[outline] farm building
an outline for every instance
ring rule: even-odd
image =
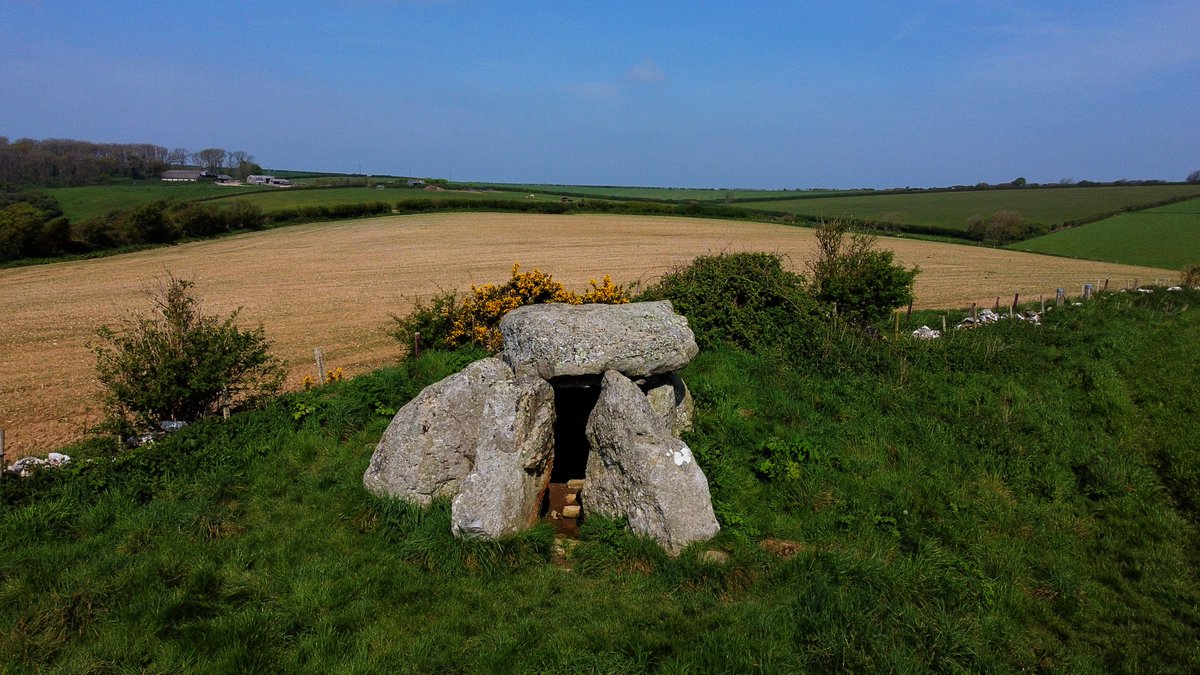
[[[291,185],[290,180],[279,178],[273,176],[259,175],[251,175],[247,177],[247,182],[254,185],[267,185],[283,187],[290,187]]]
[[[161,173],[161,180],[169,182],[194,182],[202,178],[211,176],[208,172],[197,169],[180,169],[176,170],[168,170]]]

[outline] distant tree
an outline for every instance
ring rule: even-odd
[[[1018,187],[1023,187],[1027,185],[1027,180],[1023,177],[1019,177],[1010,182],[1012,185]]]
[[[193,161],[199,166],[210,171],[216,171],[220,169],[225,165],[227,158],[227,151],[221,148],[206,148],[193,154]]]
[[[181,167],[185,166],[191,154],[186,148],[178,147],[170,151],[168,155],[168,160],[170,164]]]
[[[1200,183],[1200,170],[1196,170],[1187,175],[1186,182],[1195,184],[1196,183]]]

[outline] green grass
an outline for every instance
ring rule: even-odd
[[[1200,465],[1194,440],[1200,433],[1195,384],[1200,378],[1200,294],[1159,292],[1151,296],[1112,294],[1086,306],[1051,312],[1042,328],[1009,321],[932,342],[866,340],[853,331],[831,333],[823,360],[804,363],[728,350],[706,350],[683,372],[697,400],[696,431],[686,437],[709,478],[723,531],[711,545],[731,553],[729,566],[701,562],[694,548],[675,560],[608,521],[588,520],[569,573],[551,564],[551,533],[540,528],[501,543],[463,542],[451,537],[446,503],[424,510],[372,498],[360,479],[390,411],[470,358],[431,351],[406,365],[276,400],[265,410],[194,425],[158,444],[27,481],[5,480],[0,525],[0,662],[13,671],[567,672],[890,671],[1055,672],[1194,671],[1200,668]],[[775,438],[809,447],[795,480],[767,481],[755,471]],[[797,556],[780,559],[759,546],[766,537],[799,542]],[[937,321],[932,314],[912,316],[912,323]]]
[[[1016,210],[1029,222],[1054,226],[1073,221],[1085,221],[1123,210],[1137,208],[1169,199],[1200,195],[1200,185],[1171,185],[1167,186],[1130,186],[1023,189],[893,194],[869,194],[788,201],[741,202],[742,207],[774,211],[784,211],[816,218],[850,217],[857,219],[965,231],[968,219],[975,214],[985,215],[1001,210]]]
[[[62,188],[48,188],[44,190],[58,200],[66,217],[73,222],[104,214],[114,210],[122,210],[163,199],[177,199],[183,201],[216,196],[223,196],[250,189],[250,187],[224,187],[206,183],[170,183],[159,180],[147,180],[104,185]]]
[[[560,198],[556,196],[539,195],[532,200],[525,194],[498,191],[492,192],[448,191],[428,191],[417,188],[390,188],[379,189],[363,187],[340,187],[315,189],[278,189],[239,196],[235,192],[212,202],[219,205],[229,203],[234,200],[246,201],[259,205],[265,213],[282,209],[323,205],[354,204],[377,201],[393,202],[410,199],[435,201],[453,199],[478,200],[497,200],[559,202]]]
[[[1150,266],[1178,270],[1189,264],[1200,263],[1200,198],[1187,201],[1117,216],[1010,245],[1010,249],[1028,251],[1118,263]]]
[[[552,194],[585,196],[615,199],[631,199],[672,202],[677,201],[701,201],[718,202],[791,197],[802,197],[841,194],[854,194],[854,191],[818,190],[773,190],[673,188],[651,187],[587,186],[541,184],[505,184],[501,183],[487,184],[479,183],[479,187],[492,187],[498,190],[534,193],[541,192]]]

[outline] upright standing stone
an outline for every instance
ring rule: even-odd
[[[493,385],[484,405],[472,472],[462,481],[459,494],[452,503],[452,530],[456,536],[477,536],[495,538],[514,534],[535,524],[543,496],[549,482],[553,460],[555,411],[553,387],[539,378],[517,377]]]
[[[461,371],[427,387],[395,415],[378,444],[364,475],[364,485],[376,494],[401,498],[421,505],[428,505],[437,497],[455,497],[459,492],[459,485],[473,467],[484,405],[492,388],[499,383],[513,379],[512,370],[497,358],[486,358],[471,364]]]
[[[672,435],[678,438],[684,432],[691,430],[693,417],[694,405],[690,392],[682,379],[676,374],[672,373],[667,375],[654,378],[645,386],[645,393],[652,409]]]
[[[720,530],[712,508],[707,481],[686,444],[671,435],[651,408],[647,398],[633,381],[612,370],[604,373],[600,397],[587,423],[587,435],[591,448],[587,468],[587,482],[580,496],[585,514],[597,514],[614,518],[627,518],[631,529],[655,540],[674,556],[690,543],[711,538]]]

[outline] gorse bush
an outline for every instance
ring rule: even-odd
[[[767,253],[725,253],[717,255],[702,256],[668,273],[641,295],[638,300],[670,300],[675,310],[686,317],[700,347],[706,349],[726,344],[758,352],[805,350],[816,338],[821,326],[824,311],[809,294],[805,278],[784,268],[783,260],[779,255]]]
[[[117,330],[104,325],[98,330],[93,348],[97,361],[97,375],[105,391],[104,401],[110,425],[119,430],[151,428],[164,420],[195,420],[218,411],[222,405],[237,407],[278,391],[284,373],[277,359],[270,355],[262,327],[246,330],[236,326],[237,311],[226,317],[202,315],[200,301],[193,291],[194,282],[168,275],[150,295],[154,310],[151,314],[129,317]]]
[[[631,300],[630,294],[623,286],[615,284],[607,274],[599,281],[592,279],[588,290],[581,294],[570,290],[547,274],[537,269],[523,273],[518,262],[513,266],[510,279],[503,284],[487,284],[472,287],[471,292],[461,299],[455,293],[444,293],[434,296],[427,305],[419,300],[414,309],[405,316],[393,316],[394,326],[390,334],[408,347],[413,345],[415,333],[420,333],[421,344],[433,348],[450,348],[466,345],[476,345],[494,353],[502,347],[502,338],[499,328],[500,320],[509,312],[521,306],[546,303],[585,304],[624,304]]]

